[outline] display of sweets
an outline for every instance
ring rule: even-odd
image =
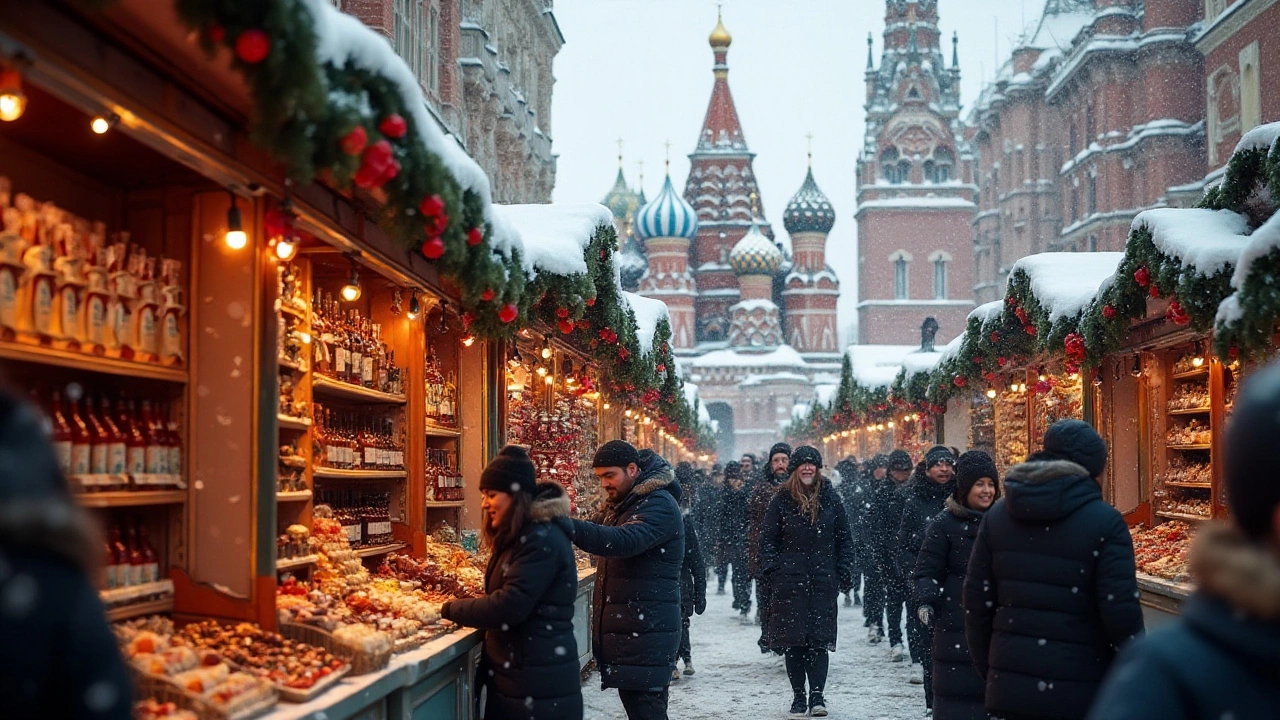
[[[1156,508],[1160,511],[1204,518],[1211,517],[1211,503],[1206,499],[1187,498],[1174,496],[1165,493],[1157,492],[1155,499]]]
[[[555,480],[565,487],[576,517],[589,517],[596,512],[604,499],[598,481],[591,470],[590,461],[596,449],[597,429],[597,413],[594,401],[568,390],[556,393],[551,412],[547,410],[543,393],[521,387],[508,393],[508,442],[527,447],[540,480]]]
[[[1170,521],[1151,527],[1138,525],[1131,528],[1131,534],[1134,547],[1136,566],[1139,572],[1177,582],[1189,582],[1191,579],[1187,571],[1186,557],[1194,534],[1193,526],[1181,521]]]
[[[1083,417],[1083,398],[1081,377],[1078,373],[1073,376],[1043,375],[1044,380],[1038,380],[1034,387],[1034,400],[1033,407],[1034,417],[1032,447],[1042,447],[1044,432],[1056,421],[1064,419],[1079,419]]]
[[[1178,455],[1170,459],[1163,478],[1166,483],[1173,483],[1194,484],[1208,486],[1212,480],[1212,467],[1208,462],[1192,460]]]
[[[1205,358],[1201,355],[1192,352],[1188,352],[1180,356],[1175,362],[1173,368],[1173,374],[1178,375],[1195,372],[1205,369]]]
[[[198,651],[210,651],[251,675],[268,681],[280,687],[301,690],[309,689],[325,678],[344,669],[348,665],[323,648],[292,640],[277,633],[266,631],[253,623],[239,623],[232,627],[209,620],[182,626],[177,635]]]
[[[1027,439],[1027,415],[1025,397],[1025,392],[1016,392],[1006,391],[1001,392],[996,403],[996,418],[995,422],[996,438],[996,460],[1002,475],[1010,467],[1024,461],[1028,454]]]
[[[133,708],[132,713],[134,720],[198,720],[198,716],[192,711],[178,708],[176,704],[171,702],[162,703],[154,698],[147,698],[136,703]]]
[[[475,565],[469,554],[459,546],[431,541],[427,545],[427,557],[421,559],[393,553],[387,556],[377,570],[379,576],[417,583],[428,597],[437,599],[442,602],[449,599],[478,597],[484,593],[484,570]]]
[[[1210,405],[1210,399],[1208,387],[1204,384],[1190,383],[1181,383],[1175,387],[1174,391],[1167,404],[1168,410],[1179,410],[1208,409]]]
[[[1169,446],[1188,446],[1209,445],[1211,441],[1211,432],[1208,424],[1198,419],[1192,419],[1184,426],[1174,425],[1167,430],[1166,441]]]

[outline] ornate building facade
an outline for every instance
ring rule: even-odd
[[[925,317],[935,317],[944,334],[960,334],[973,304],[970,222],[976,208],[971,159],[960,116],[960,74],[954,36],[951,63],[948,69],[941,50],[937,0],[887,0],[881,64],[875,67],[872,37],[868,37],[866,81],[866,137],[857,161],[858,283],[858,342],[864,344],[912,344]]]
[[[811,167],[783,214],[783,225],[791,239],[791,254],[778,242],[760,204],[753,162],[728,82],[728,52],[733,39],[720,20],[709,37],[713,58],[713,81],[708,108],[690,159],[691,167],[682,195],[668,173],[653,200],[630,209],[642,195],[628,188],[623,173],[603,201],[614,213],[624,248],[618,263],[624,277],[642,262],[644,270],[638,281],[639,294],[664,301],[670,309],[674,346],[689,381],[698,385],[700,397],[719,426],[721,456],[733,457],[742,452],[762,452],[782,437],[796,403],[812,397],[815,384],[836,381],[840,360],[836,316],[839,281],[825,260],[825,241],[836,219],[831,204],[816,184]],[[631,235],[643,247],[629,245]]]
[[[485,171],[491,180],[495,203],[549,203],[555,182],[556,160],[552,150],[551,100],[554,81],[551,64],[565,41],[548,0],[333,0],[336,6],[383,34],[415,73],[428,100],[428,109],[444,131],[454,136]]]

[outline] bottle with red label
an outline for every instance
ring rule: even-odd
[[[90,472],[91,463],[92,436],[88,425],[80,411],[80,405],[78,400],[72,402],[71,411],[71,430],[72,440],[70,461],[71,475],[85,475]]]
[[[133,401],[127,401],[122,397],[117,401],[116,414],[117,423],[126,436],[127,469],[130,475],[143,475],[146,471],[146,457],[147,441],[135,417]]]
[[[59,390],[54,390],[51,395],[50,413],[49,413],[52,426],[51,438],[55,456],[60,471],[65,475],[71,474],[72,470],[71,458],[72,454],[72,431]]]
[[[110,403],[105,395],[100,400],[98,418],[110,438],[107,455],[106,472],[115,475],[123,475],[126,471],[127,455],[126,436],[112,417]]]
[[[139,520],[137,527],[138,547],[142,560],[141,582],[146,583],[159,581],[158,555],[150,542],[146,526]]]

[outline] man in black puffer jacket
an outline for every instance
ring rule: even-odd
[[[851,532],[858,522],[856,517],[861,511],[869,494],[868,486],[860,470],[855,456],[850,455],[836,464],[835,469],[841,481],[836,488],[842,499],[850,525]],[[861,603],[861,596],[863,572],[857,549],[856,535],[854,535],[855,561],[852,590],[845,593],[844,604],[846,608]]]
[[[874,568],[873,535],[871,521],[875,495],[881,483],[887,482],[888,456],[884,454],[876,454],[873,458],[865,462],[861,472],[861,481],[865,490],[854,508],[845,507],[850,516],[851,526],[855,541],[855,550],[858,566],[863,576],[863,591],[862,595],[864,626],[869,628],[869,640],[877,630],[873,626],[873,608],[877,608],[881,617],[875,623],[878,628],[883,619],[883,580]]]
[[[946,498],[952,495],[955,489],[954,472],[954,458],[949,449],[943,446],[935,446],[926,453],[925,459],[904,491],[905,498],[897,538],[897,561],[899,574],[908,580],[912,577],[928,523],[942,511]],[[918,616],[918,603],[911,599],[907,604],[907,638],[912,664],[910,682],[914,684],[924,683],[926,706],[932,709],[932,632],[922,624]]]
[[[638,451],[626,442],[615,440],[600,447],[593,460],[593,468],[608,498],[595,522],[571,520],[572,541],[585,551],[599,557],[593,601],[593,653],[600,669],[602,688],[617,688],[629,720],[667,720],[668,685],[673,673],[682,629],[680,578],[684,555],[682,515],[678,504],[681,492],[669,463],[650,450]]]
[[[877,591],[872,598],[863,600],[872,621],[869,627],[869,641],[874,644],[882,641],[887,630],[890,645],[890,660],[897,662],[903,660],[902,641],[902,616],[905,602],[910,594],[907,581],[898,570],[896,555],[896,540],[905,499],[902,491],[911,476],[912,462],[909,453],[899,449],[889,454],[887,477],[874,489],[864,534],[870,550],[873,589]]]
[[[1077,420],[1062,420],[1049,427],[1044,438],[1044,451],[1007,471],[1004,498],[990,509],[979,530],[963,589],[967,641],[976,670],[986,678],[986,710],[1002,718],[1083,719],[1120,646],[1143,632],[1143,619],[1139,603],[1133,547],[1129,531],[1120,513],[1103,500],[1097,478],[1106,465],[1106,444],[1088,424]]]
[[[1245,379],[1222,445],[1214,450],[1223,453],[1226,496],[1231,516],[1230,524],[1213,522],[1198,532],[1190,553],[1190,569],[1198,584],[1198,591],[1183,605],[1180,618],[1130,646],[1120,656],[1099,693],[1089,716],[1090,720],[1183,720],[1275,717],[1280,706],[1280,484],[1276,480],[1270,457],[1280,445],[1280,365],[1272,365]]]

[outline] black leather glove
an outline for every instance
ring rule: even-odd
[[[703,595],[696,599],[694,609],[696,615],[701,615],[705,612],[706,608],[706,600],[705,595]]]

